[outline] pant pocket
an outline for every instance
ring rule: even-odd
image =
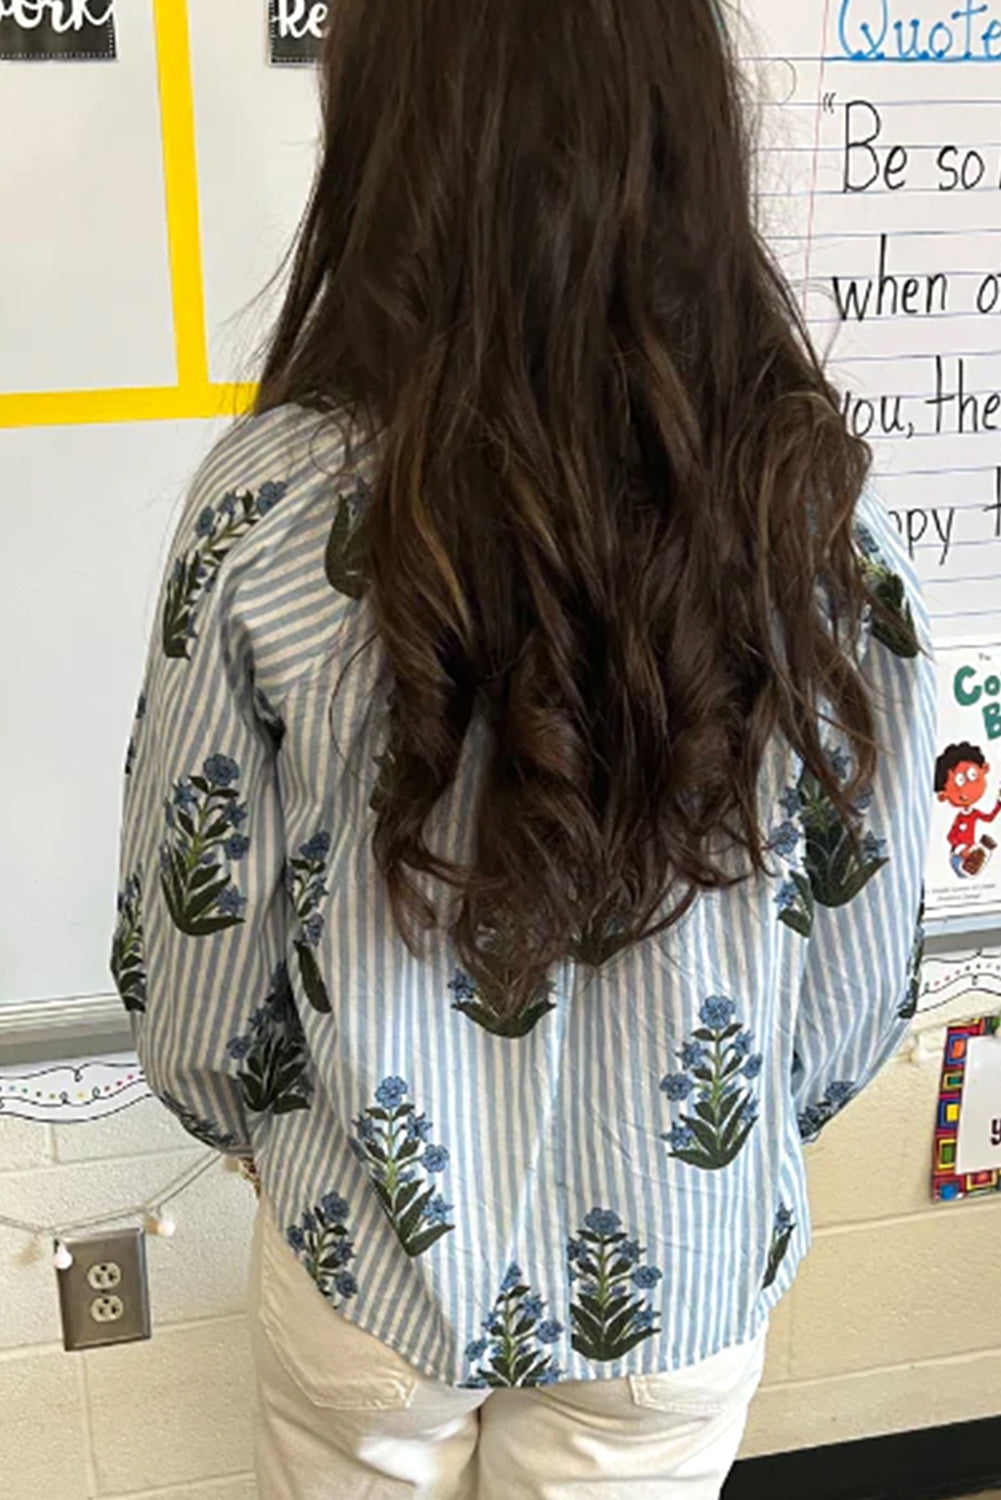
[[[278,1362],[303,1395],[316,1406],[341,1411],[378,1411],[406,1409],[412,1402],[420,1378],[403,1359],[382,1342],[350,1322],[328,1302],[288,1245],[282,1240],[263,1195],[259,1201],[255,1269],[256,1283],[252,1304],[260,1330]]]
[[[688,1368],[668,1372],[628,1377],[633,1402],[638,1406],[694,1418],[714,1418],[748,1403],[760,1381],[764,1363],[767,1332],[767,1324],[753,1340],[724,1349]]]

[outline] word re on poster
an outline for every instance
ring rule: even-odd
[[[270,62],[275,65],[297,65],[314,63],[318,57],[330,10],[329,0],[268,0]]]
[[[0,60],[14,61],[81,60],[116,60],[115,0],[0,0]]]

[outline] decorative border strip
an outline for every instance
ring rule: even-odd
[[[6,1116],[37,1121],[54,1121],[61,1123],[98,1120],[152,1095],[137,1058],[124,1056],[29,1068],[5,1068],[0,1071],[0,1120]]]
[[[1001,1170],[996,1169],[957,1175],[955,1169],[968,1043],[969,1038],[996,1034],[1001,1027],[1001,1016],[985,1016],[968,1022],[947,1027],[934,1134],[932,1185],[932,1197],[939,1201],[955,1201],[1001,1190]]]
[[[993,947],[964,949],[942,954],[926,953],[922,965],[921,985],[918,1008],[919,1013],[929,1011],[954,999],[975,991],[1001,998],[1001,949]]]

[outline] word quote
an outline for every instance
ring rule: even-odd
[[[968,62],[1001,60],[1001,11],[981,0],[963,0],[959,7],[944,14],[933,5],[928,7],[931,17],[898,16],[892,0],[842,0],[838,14],[837,29],[840,56],[857,62]],[[915,0],[905,0],[908,10],[913,10]]]

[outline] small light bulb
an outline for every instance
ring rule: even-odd
[[[176,1233],[176,1225],[172,1219],[157,1209],[146,1214],[145,1227],[148,1233],[158,1237],[169,1238]]]
[[[60,1270],[68,1269],[73,1263],[73,1256],[65,1244],[58,1240],[55,1240],[55,1251],[53,1255],[53,1263],[56,1268]]]

